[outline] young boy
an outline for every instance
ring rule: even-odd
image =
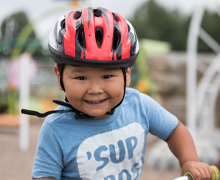
[[[194,176],[196,180],[205,179],[212,179],[213,175],[212,169],[206,163],[200,163],[195,148],[191,135],[182,123],[173,115],[168,112],[152,99],[148,96],[128,87],[130,83],[130,75],[133,64],[138,56],[139,46],[135,31],[131,24],[118,14],[114,14],[105,8],[92,9],[91,7],[84,7],[82,10],[69,12],[64,16],[59,19],[49,37],[49,41],[48,45],[52,57],[56,63],[54,70],[57,76],[59,88],[66,92],[66,102],[56,101],[54,102],[60,105],[55,110],[42,114],[36,112],[24,111],[21,112],[39,116],[44,116],[52,114],[46,118],[41,129],[32,173],[33,179],[49,180],[54,179],[68,180],[73,179],[119,180],[124,179],[140,179],[143,169],[147,134],[150,133],[166,141],[170,149],[178,159],[182,170],[182,174],[189,172]]]

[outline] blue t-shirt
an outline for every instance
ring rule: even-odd
[[[143,168],[146,145],[146,137],[148,132],[164,140],[168,138],[177,126],[178,122],[177,118],[162,107],[150,97],[135,90],[130,88],[126,88],[126,93],[123,103],[117,108],[112,116],[102,120],[78,119],[74,118],[75,113],[71,112],[67,113],[52,114],[45,119],[40,132],[33,169],[32,176],[36,178],[49,177],[59,180],[88,179],[106,180],[135,179],[140,179]],[[64,110],[69,108],[58,106],[57,109]]]

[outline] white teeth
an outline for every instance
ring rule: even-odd
[[[101,101],[88,101],[89,103],[94,104],[102,102],[104,100],[99,100]]]

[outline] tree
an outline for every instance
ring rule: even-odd
[[[215,39],[216,42],[220,43],[220,32],[219,34],[220,26],[220,19],[218,14],[213,12],[209,11],[206,10],[204,14],[203,19],[201,26],[213,39]],[[200,39],[199,42],[198,47],[199,51],[207,52],[212,51],[211,48]]]
[[[20,39],[20,43],[16,44],[17,39],[25,26],[29,23],[29,21],[25,13],[23,12],[18,12],[9,16],[2,22],[1,27],[0,55],[6,56],[10,56],[12,52],[15,45],[18,46],[22,46],[22,52],[29,52],[34,55],[32,56],[38,55],[43,56],[42,51],[41,41],[36,37],[36,33],[33,29],[31,33],[28,38],[29,39]]]
[[[187,19],[180,15],[178,11],[170,11],[166,9],[162,6],[158,4],[155,1],[151,0],[146,2],[136,11],[134,16],[131,20],[131,22],[136,30],[139,38],[148,38],[157,40],[166,41],[171,43],[174,50],[181,50],[185,49],[186,44],[187,28],[186,26],[188,22]]]
[[[171,10],[167,9],[153,0],[149,0],[142,5],[137,10],[134,15],[130,20],[136,30],[138,38],[147,38],[164,41],[171,43],[173,51],[174,50],[186,51],[186,46],[189,26],[192,16],[190,15],[184,15],[180,14],[177,10]],[[220,20],[218,14],[213,12],[206,11],[204,15],[202,24],[202,28],[206,31],[218,42],[220,42],[220,35],[219,31],[220,27]],[[204,51],[208,52],[213,51],[201,40],[199,40],[198,51]]]

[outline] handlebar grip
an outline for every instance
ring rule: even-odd
[[[220,180],[220,174],[219,169],[215,166],[210,166],[214,172],[214,175],[212,180]],[[189,180],[195,180],[193,176],[190,172],[186,172],[187,173],[183,174],[189,178]]]
[[[212,170],[213,168],[214,174],[213,179],[211,180],[220,180],[220,174],[219,169],[215,166],[211,166]]]

